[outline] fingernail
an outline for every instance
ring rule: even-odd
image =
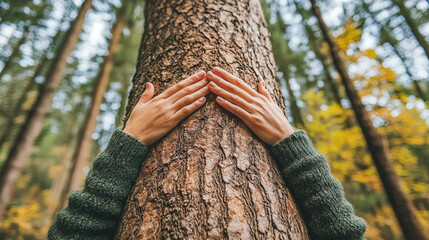
[[[222,102],[224,99],[221,97],[219,96],[217,97],[218,101]]]
[[[213,71],[214,70],[219,71],[223,70],[219,67],[214,67]]]
[[[209,85],[212,87],[216,87],[216,84],[214,82],[210,82]]]
[[[205,71],[201,71],[196,75],[199,77],[203,77],[205,75]]]
[[[210,71],[206,74],[210,77],[213,77],[214,75],[212,71]]]
[[[265,87],[265,81],[262,81],[262,86]]]
[[[205,98],[206,97],[201,97],[199,100],[199,102],[204,102]]]

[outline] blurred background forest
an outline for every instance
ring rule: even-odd
[[[29,151],[31,156],[17,164],[18,172],[15,185],[9,200],[2,200],[5,207],[0,218],[0,239],[44,239],[55,213],[74,184],[80,185],[84,176],[89,170],[93,157],[104,149],[114,129],[121,126],[144,26],[143,1],[122,0],[92,1],[92,6],[82,9],[89,0],[1,0],[0,5],[0,143],[0,166],[4,175],[5,163],[19,143],[28,139],[20,132],[25,129],[27,116],[35,114],[34,107],[40,92],[52,92],[54,99],[45,106],[48,116],[40,121],[40,132]],[[429,44],[429,0],[319,0],[318,5],[342,56],[349,75],[373,124],[388,143],[394,167],[408,196],[413,203],[418,220],[428,236],[429,216]],[[316,147],[327,156],[334,174],[343,184],[347,198],[354,206],[358,214],[367,220],[369,227],[366,233],[368,239],[404,239],[403,235],[384,191],[361,130],[355,119],[352,107],[331,58],[329,47],[324,41],[309,0],[273,0],[262,2],[269,29],[289,118],[296,127],[305,129]],[[81,30],[76,28],[70,33],[72,23],[83,10],[87,11]],[[61,66],[64,70],[56,87],[49,80]],[[77,35],[75,44],[66,45],[73,34]],[[82,145],[91,147],[86,153],[79,152]],[[79,176],[70,181],[71,175]],[[72,163],[79,160],[81,165]],[[67,45],[71,53],[67,55]]]

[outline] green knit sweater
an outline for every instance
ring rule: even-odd
[[[93,168],[87,176],[83,190],[72,192],[69,197],[69,206],[58,213],[56,220],[49,230],[49,239],[113,239],[121,217],[121,213],[127,198],[138,176],[140,166],[148,151],[148,147],[136,139],[120,130],[116,130],[113,135],[105,151],[99,154],[95,160]],[[312,239],[347,240],[357,240],[364,239],[363,234],[367,228],[366,223],[363,219],[356,216],[352,206],[345,198],[343,189],[339,181],[332,176],[326,158],[313,147],[304,131],[298,131],[269,147],[272,155],[276,161],[288,187],[290,188],[303,216]]]

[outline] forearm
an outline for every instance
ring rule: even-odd
[[[331,173],[329,165],[324,155],[320,154],[312,145],[304,131],[298,131],[286,138],[269,147],[271,152],[278,165],[287,185],[291,190],[303,215],[309,229],[311,236],[316,239],[345,239],[352,240],[364,239],[363,234],[366,229],[366,221],[356,216],[353,208],[344,195],[344,191],[340,183]]]
[[[71,193],[69,197],[69,206],[58,213],[56,220],[49,230],[49,239],[112,239],[114,235],[121,216],[122,209],[138,175],[141,163],[146,156],[147,152],[147,146],[130,136],[119,130],[116,130],[113,135],[105,151],[99,154],[95,160],[93,168],[88,175],[85,182],[84,189]]]

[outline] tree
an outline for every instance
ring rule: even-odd
[[[425,53],[429,60],[429,45],[422,33],[420,32],[419,27],[415,20],[412,16],[412,14],[408,8],[405,5],[403,0],[392,0],[393,3],[399,8],[399,12],[404,18],[408,26],[410,27],[411,31],[417,40],[420,45],[423,49]]]
[[[5,127],[0,131],[0,151],[2,148],[4,143],[11,137],[14,123],[15,119],[22,114],[22,108],[26,100],[27,100],[28,94],[35,86],[37,84],[36,79],[38,77],[42,74],[50,60],[48,56],[49,53],[55,51],[56,43],[60,40],[63,35],[63,31],[60,29],[63,23],[68,19],[69,13],[66,13],[61,20],[59,26],[60,26],[57,32],[53,38],[52,37],[51,44],[40,54],[41,58],[33,73],[31,77],[27,79],[24,87],[15,104],[14,105],[10,114],[7,118],[4,124]]]
[[[22,34],[20,38],[14,45],[12,48],[12,52],[11,54],[5,62],[3,67],[1,71],[0,72],[0,84],[4,75],[11,66],[13,62],[19,53],[20,48],[26,41],[28,36],[29,30],[29,26],[25,26]]]
[[[58,202],[57,211],[61,210],[65,205],[67,197],[70,193],[70,192],[78,189],[83,179],[83,168],[87,163],[92,144],[92,135],[96,127],[97,121],[97,117],[100,112],[100,106],[102,103],[103,97],[108,85],[111,71],[113,64],[113,58],[116,47],[122,34],[124,24],[127,2],[128,1],[123,1],[123,6],[119,9],[116,20],[112,28],[112,34],[108,49],[108,53],[105,57],[98,76],[96,80],[93,88],[91,104],[89,108],[82,127],[79,134],[71,162],[71,166],[65,186]]]
[[[397,39],[391,34],[392,30],[389,26],[389,22],[383,25],[377,19],[374,15],[367,3],[363,0],[361,2],[364,9],[370,16],[374,23],[379,26],[380,32],[380,41],[383,45],[383,43],[388,43],[392,48],[392,49],[404,65],[405,71],[411,80],[414,86],[418,97],[420,97],[424,102],[428,101],[420,84],[413,76],[411,72],[410,68],[407,63],[406,58],[403,53],[399,49],[399,40]]]
[[[45,81],[40,90],[37,100],[28,114],[26,120],[9,152],[8,156],[1,170],[0,175],[0,221],[1,221],[8,203],[12,198],[15,186],[23,168],[31,154],[35,141],[39,134],[42,128],[42,124],[50,108],[55,91],[60,83],[62,76],[67,64],[67,59],[70,55],[75,45],[78,40],[87,11],[92,7],[92,0],[85,0],[75,20],[71,25],[58,51],[54,61],[49,70]]]
[[[294,202],[264,144],[239,120],[217,105],[213,96],[209,95],[205,106],[186,119],[164,138],[152,145],[145,160],[133,191],[127,202],[117,235],[118,239],[138,238],[143,239],[171,238],[176,239],[233,238],[250,239],[291,238],[308,239],[306,227]],[[259,1],[191,1],[163,0],[161,1],[146,1],[145,30],[142,40],[137,67],[126,113],[127,118],[143,91],[145,82],[153,82],[158,94],[180,80],[200,69],[208,70],[215,66],[219,66],[239,76],[254,88],[260,80],[264,79],[275,101],[284,109],[284,104],[276,77],[275,65],[271,49],[269,36]]]
[[[372,123],[370,118],[364,107],[349,75],[346,66],[341,57],[338,46],[331,36],[329,28],[325,24],[315,0],[311,0],[313,13],[317,19],[324,38],[328,45],[334,65],[340,75],[348,97],[349,98],[356,117],[366,141],[368,149],[375,164],[385,190],[404,234],[407,239],[426,239],[419,223],[414,213],[414,208],[411,202],[401,186],[398,175],[395,172],[387,144]]]

